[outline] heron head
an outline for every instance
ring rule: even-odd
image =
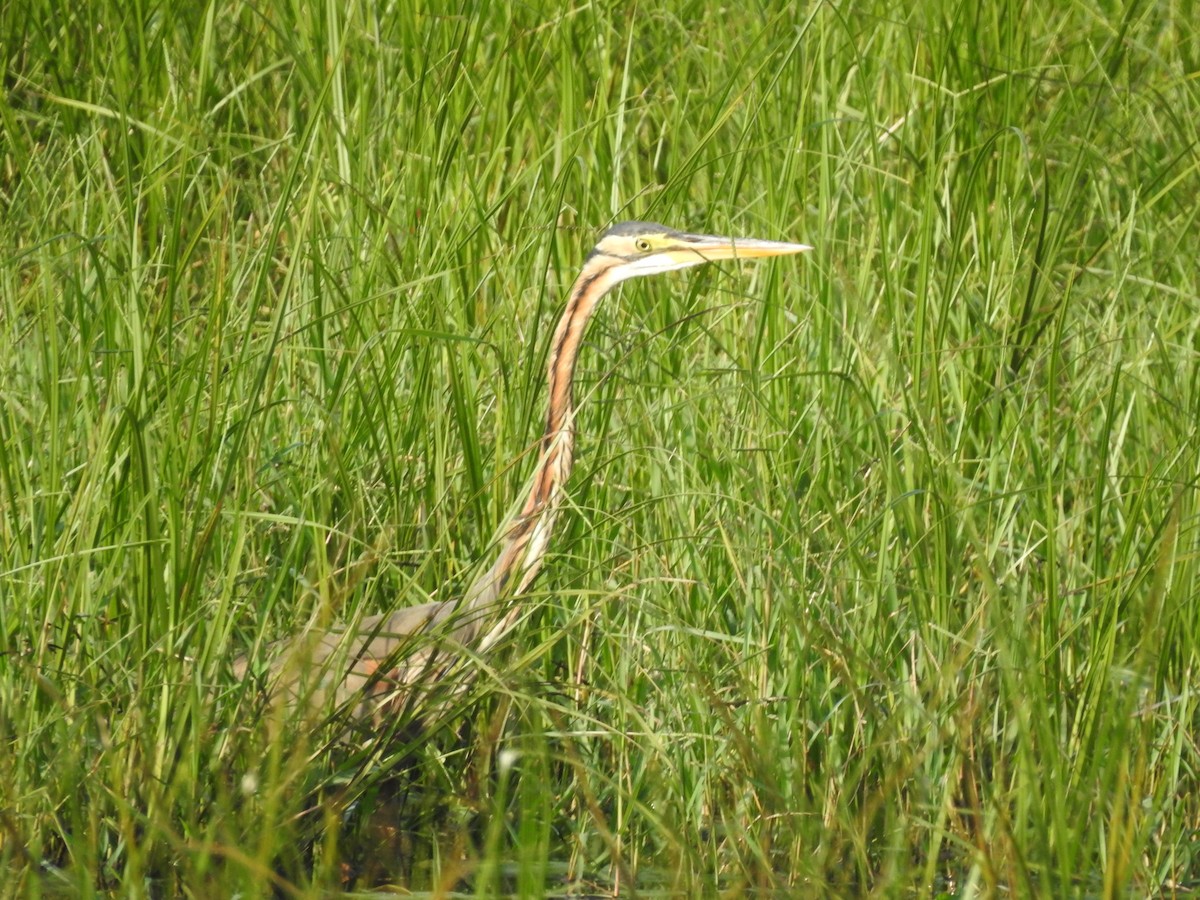
[[[793,254],[811,250],[810,246],[802,244],[682,232],[660,224],[634,221],[615,224],[600,238],[588,260],[607,264],[608,273],[614,282],[636,277],[673,271],[713,261],[732,259],[752,259]]]

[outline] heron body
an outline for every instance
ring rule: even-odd
[[[682,269],[712,261],[769,257],[799,253],[812,248],[801,244],[687,233],[647,222],[623,222],[605,232],[587,258],[573,286],[551,341],[547,377],[548,399],[546,421],[528,494],[518,513],[500,529],[495,561],[472,582],[461,598],[406,607],[322,632],[308,633],[272,645],[273,656],[267,672],[269,689],[291,701],[317,709],[330,698],[359,716],[377,717],[412,706],[419,688],[439,683],[456,657],[485,654],[512,628],[523,610],[521,600],[541,568],[573,464],[574,434],[573,383],[576,363],[588,322],[600,299],[623,280]],[[252,666],[247,656],[234,663],[237,676],[245,676]]]

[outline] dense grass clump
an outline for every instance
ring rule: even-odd
[[[0,881],[11,895],[314,896],[347,886],[539,896],[549,891],[912,896],[1170,896],[1200,889],[1200,597],[1200,18],[1191,4],[778,4],[772,7],[482,4],[452,12],[419,4],[29,3],[0,6]],[[816,253],[759,267],[726,265],[626,286],[599,311],[581,361],[579,465],[551,558],[516,632],[431,735],[384,738],[282,713],[232,674],[232,659],[307,627],[455,593],[521,492],[542,418],[546,344],[564,292],[598,231],[620,218],[815,244]]]

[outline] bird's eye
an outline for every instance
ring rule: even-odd
[[[650,242],[644,238],[640,238],[635,241],[635,248],[640,252],[648,252],[651,248]]]

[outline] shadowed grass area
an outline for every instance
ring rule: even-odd
[[[37,0],[0,9],[0,876],[11,895],[308,896],[384,885],[539,897],[548,892],[951,896],[1154,896],[1200,890],[1198,762],[1200,383],[1200,30],[1192,4],[869,5],[485,7],[91,3],[69,10]],[[232,676],[231,661],[287,634],[459,591],[526,482],[542,420],[546,347],[564,293],[599,231],[624,218],[816,245],[814,254],[757,267],[726,264],[625,286],[598,311],[579,367],[579,461],[551,556],[521,624],[432,733],[413,739],[404,720],[347,732],[332,709],[298,722]]]

